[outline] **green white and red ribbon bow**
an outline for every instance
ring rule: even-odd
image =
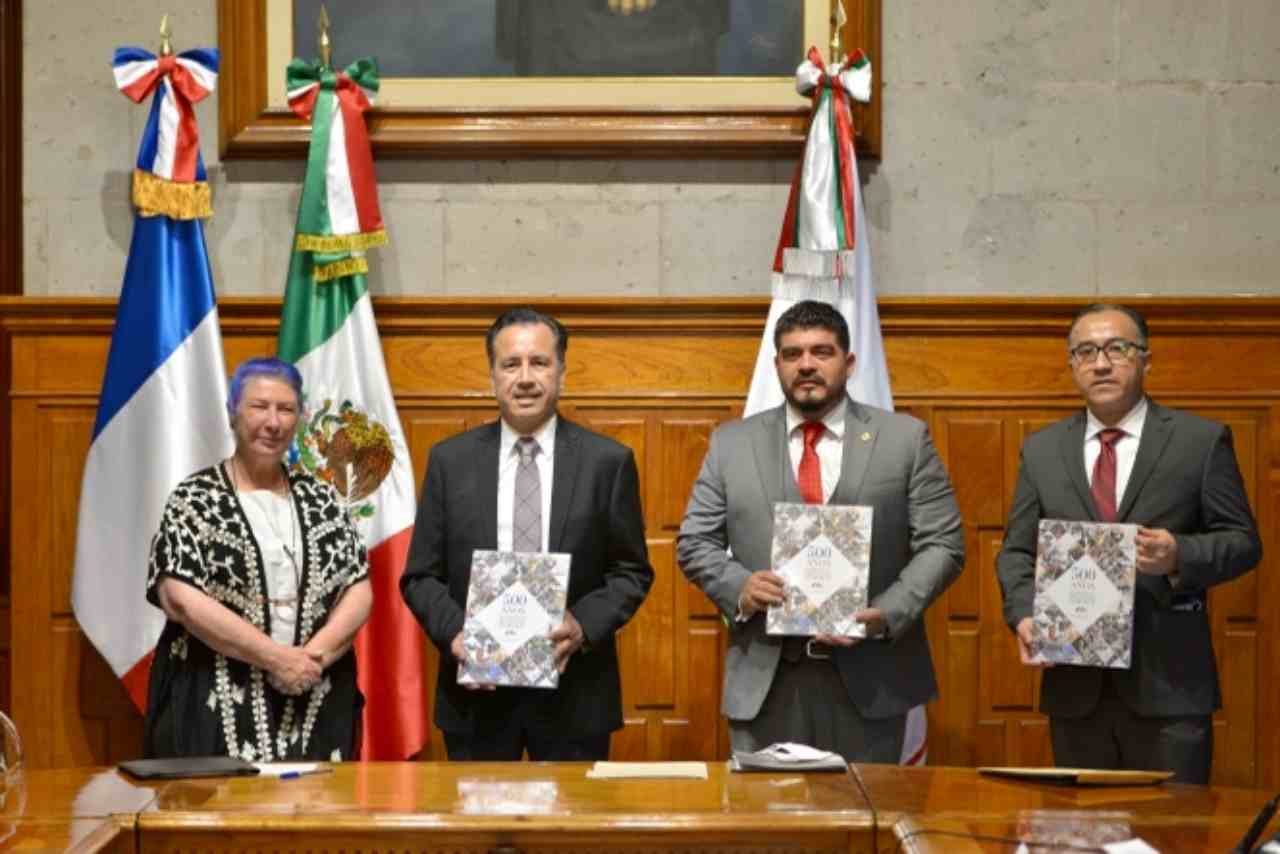
[[[872,66],[861,50],[834,66],[825,65],[819,50],[811,47],[804,62],[797,69],[796,86],[800,94],[812,96],[812,106],[804,155],[795,173],[775,257],[774,271],[784,273],[784,253],[789,248],[822,252],[852,251],[856,244],[855,188],[857,179],[851,99],[866,103],[870,100]]]
[[[315,253],[315,278],[318,282],[369,270],[364,250],[388,243],[380,211],[372,155],[364,114],[371,107],[379,85],[376,63],[368,58],[356,61],[342,71],[335,71],[320,63],[294,59],[286,69],[289,108],[313,126],[299,213],[295,249]]]

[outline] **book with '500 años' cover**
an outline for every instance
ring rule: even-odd
[[[458,668],[457,683],[542,688],[557,688],[559,675],[554,658],[554,644],[546,635],[564,620],[571,558],[570,554],[476,550],[473,555],[463,634],[466,659]]]
[[[1033,616],[1033,642],[1031,650],[1036,661],[1118,669],[1130,668],[1132,652],[1134,599],[1136,582],[1136,525],[1042,519],[1039,524]]]
[[[766,620],[767,634],[810,636],[823,633],[864,638],[866,626],[853,618],[856,612],[867,607],[873,508],[868,506],[779,503],[774,505],[772,567],[785,581],[784,603],[769,608]]]

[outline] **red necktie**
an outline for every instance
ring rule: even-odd
[[[820,462],[815,447],[818,440],[825,431],[825,425],[820,422],[805,422],[803,426],[804,436],[804,446],[798,472],[798,482],[801,495],[806,504],[824,504]]]
[[[1116,487],[1117,459],[1114,444],[1127,433],[1119,428],[1106,428],[1099,432],[1100,451],[1094,466],[1091,487],[1091,493],[1100,519],[1105,522],[1115,522],[1117,515],[1117,502]]]

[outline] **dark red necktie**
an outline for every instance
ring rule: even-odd
[[[1117,499],[1116,490],[1117,462],[1115,443],[1127,433],[1119,428],[1106,428],[1099,432],[1100,451],[1093,468],[1091,492],[1100,521],[1113,522],[1117,519]]]
[[[803,426],[804,436],[804,446],[798,472],[798,482],[801,495],[806,504],[824,504],[820,461],[816,452],[816,444],[825,430],[825,425],[820,422],[805,422]]]

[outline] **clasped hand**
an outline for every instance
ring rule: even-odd
[[[280,645],[277,651],[277,662],[268,672],[268,681],[272,688],[280,693],[292,696],[299,696],[312,688],[322,679],[324,652],[303,647]]]

